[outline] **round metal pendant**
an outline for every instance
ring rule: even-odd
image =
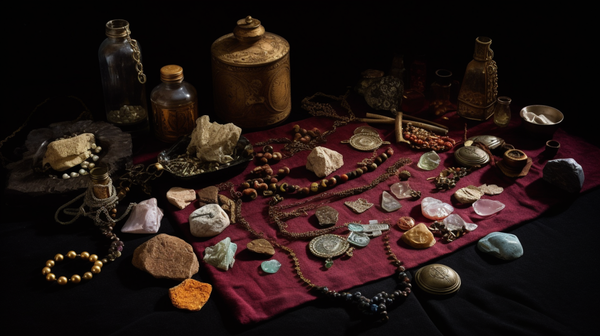
[[[415,274],[415,281],[419,287],[427,293],[439,295],[450,294],[458,291],[461,285],[461,280],[459,275],[451,268],[445,265],[439,264],[432,264],[420,268]]]
[[[390,142],[384,141],[380,138],[378,134],[373,133],[369,132],[361,132],[353,135],[350,139],[346,141],[342,141],[342,143],[348,143],[354,148],[358,150],[365,151],[371,151],[378,148],[383,144],[390,144]]]
[[[489,155],[485,151],[478,147],[474,146],[467,146],[458,148],[454,153],[454,156],[457,162],[461,165],[465,167],[471,167],[483,165],[487,163],[490,159]]]
[[[348,241],[343,237],[337,235],[331,234],[327,234],[313,238],[310,242],[309,247],[310,251],[316,256],[323,258],[332,258],[341,255],[347,251],[349,247]]]

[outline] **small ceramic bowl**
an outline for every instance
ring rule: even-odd
[[[535,135],[540,135],[551,136],[558,128],[560,123],[563,121],[564,117],[563,113],[559,109],[544,105],[529,105],[520,110],[520,115],[524,129],[529,133]],[[531,115],[531,113],[535,114],[539,118],[543,118],[550,122],[545,124],[528,120],[527,115]]]

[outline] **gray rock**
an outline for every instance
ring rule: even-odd
[[[228,214],[217,204],[207,204],[191,213],[189,219],[190,230],[191,234],[197,237],[213,237],[224,231],[231,223]]]
[[[561,159],[549,160],[546,164],[543,170],[543,179],[553,184],[570,193],[578,193],[582,188],[584,181],[584,173],[582,168],[572,157],[567,159]]]

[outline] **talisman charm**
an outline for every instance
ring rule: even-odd
[[[316,237],[310,241],[309,246],[310,251],[314,255],[322,258],[326,258],[325,265],[326,268],[330,268],[333,264],[332,258],[336,257],[343,254],[348,250],[349,246],[349,242],[343,237],[337,235],[331,234],[327,234]]]
[[[380,138],[378,134],[370,132],[360,132],[353,135],[349,140],[344,140],[340,143],[348,143],[354,148],[361,151],[370,151],[374,150],[378,148],[385,143],[387,145],[391,143],[388,141],[384,141]]]

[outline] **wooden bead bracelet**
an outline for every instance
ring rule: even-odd
[[[89,272],[85,272],[82,276],[75,274],[68,278],[65,276],[56,277],[51,268],[58,262],[62,261],[66,258],[61,254],[56,254],[53,259],[48,260],[45,267],[42,270],[42,274],[45,275],[47,281],[51,282],[56,281],[60,285],[66,285],[69,281],[73,283],[78,283],[82,280],[89,280],[93,278],[93,274],[97,274],[100,273],[103,265],[102,261],[98,260],[98,256],[94,254],[90,254],[87,252],[83,252],[79,254],[73,251],[69,251],[65,256],[69,259],[74,259],[77,257],[86,260],[94,264]]]

